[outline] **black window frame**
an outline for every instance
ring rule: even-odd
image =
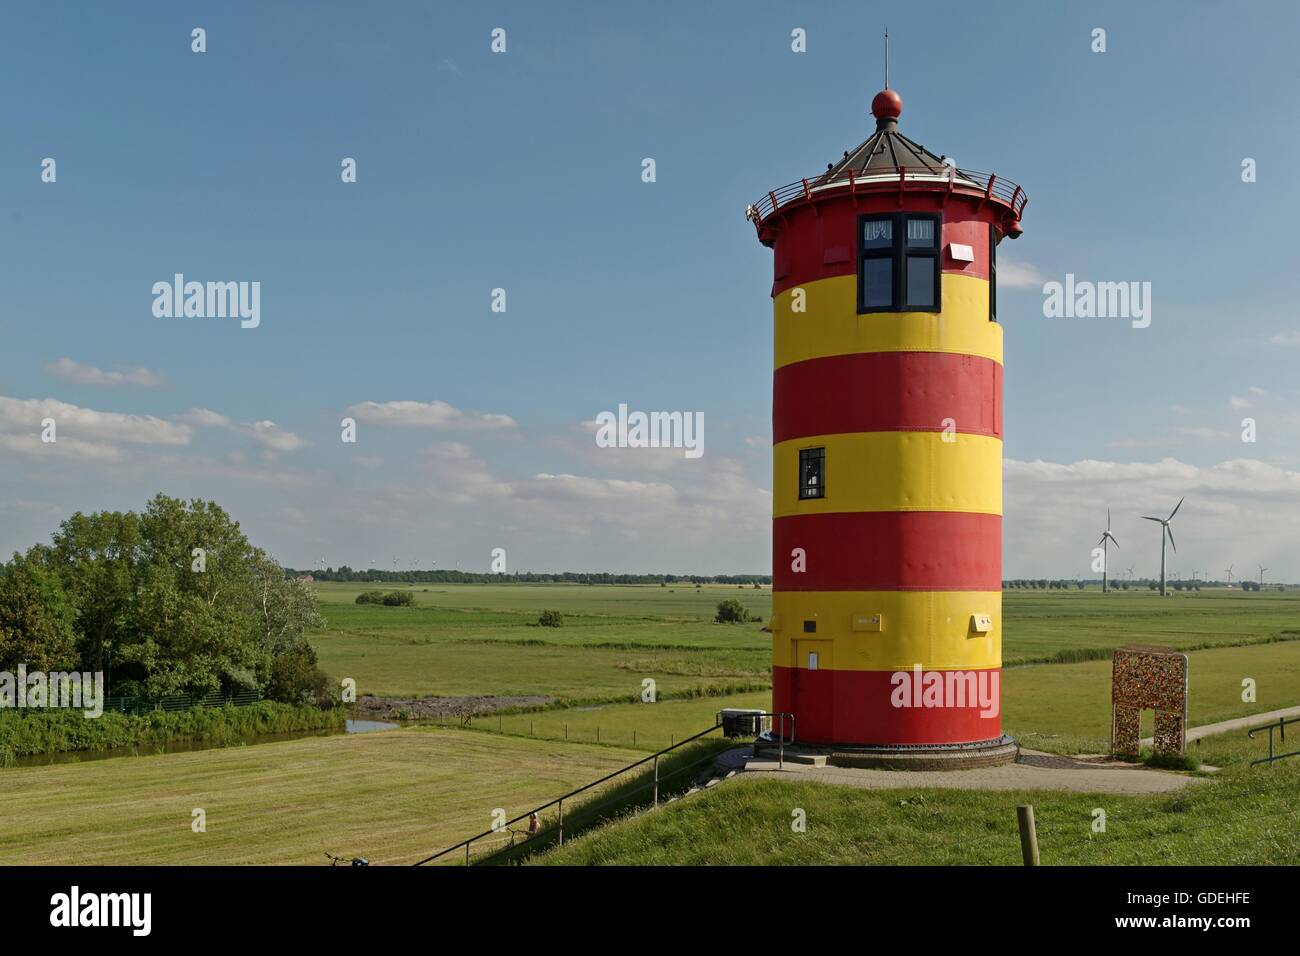
[[[996,249],[998,241],[997,227],[990,223],[989,229],[989,322],[997,322],[997,286],[996,263]]]
[[[820,500],[826,498],[825,479],[826,471],[824,446],[799,449],[798,472],[798,500]],[[805,462],[813,459],[819,460],[820,464],[817,473],[818,483],[810,486],[805,479]]]
[[[865,213],[858,216],[856,234],[858,288],[857,293],[857,314],[889,312],[941,312],[942,259],[943,243],[943,216],[937,213],[901,212],[897,213]],[[906,301],[908,261],[913,258],[930,258],[934,262],[933,301],[931,305],[913,305]],[[864,301],[865,287],[865,261],[891,259],[891,306],[867,306]],[[870,221],[890,221],[892,225],[892,241],[890,248],[874,249],[866,248],[863,238],[864,224]],[[928,249],[907,246],[906,228],[908,220],[928,220],[934,224],[934,245]]]

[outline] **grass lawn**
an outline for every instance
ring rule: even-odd
[[[510,817],[638,759],[641,754],[605,747],[537,741],[454,730],[410,729],[146,757],[130,757],[0,771],[0,864],[321,864],[326,850],[342,856],[363,855],[376,864],[407,864],[490,827],[492,810],[502,806]],[[206,810],[207,833],[193,833],[190,826],[194,807]]]
[[[1176,794],[1148,797],[1030,792],[952,791],[905,785],[925,776],[900,774],[900,790],[863,790],[817,783],[738,779],[640,817],[625,819],[578,837],[533,862],[556,865],[1021,865],[1015,806],[1033,804],[1043,865],[1300,864],[1300,841],[1295,794],[1300,784],[1300,757],[1281,762],[1271,768],[1246,766],[1244,762],[1260,753],[1261,744],[1238,733],[1205,739],[1198,755],[1225,768],[1208,782]],[[806,815],[806,832],[794,832],[791,824],[798,809]],[[1094,832],[1095,810],[1105,812],[1105,832]]]

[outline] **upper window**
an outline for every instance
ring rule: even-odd
[[[799,499],[819,499],[825,497],[825,448],[812,448],[810,449],[801,449],[799,453]]]
[[[940,216],[936,214],[867,215],[859,218],[859,312],[898,311],[939,311],[941,267],[939,256],[942,245]]]
[[[989,321],[997,322],[997,287],[996,264],[996,248],[998,240],[996,227],[990,224],[989,230]]]

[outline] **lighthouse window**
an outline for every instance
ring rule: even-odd
[[[907,246],[912,247],[934,248],[934,221],[930,219],[921,219],[909,218],[907,225]]]
[[[860,217],[859,274],[859,313],[886,311],[939,311],[941,272],[938,250],[942,249],[940,216],[933,214],[901,214]]]
[[[824,477],[825,448],[813,448],[811,449],[801,449],[799,455],[799,499],[819,499],[824,497],[825,488]]]
[[[884,258],[866,258],[862,264],[862,282],[863,304],[867,310],[887,310],[893,306],[893,282],[894,264],[892,256]]]

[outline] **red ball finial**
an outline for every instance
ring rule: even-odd
[[[901,96],[894,89],[886,89],[876,94],[872,102],[871,109],[874,116],[878,119],[896,119],[900,116],[902,108]]]

